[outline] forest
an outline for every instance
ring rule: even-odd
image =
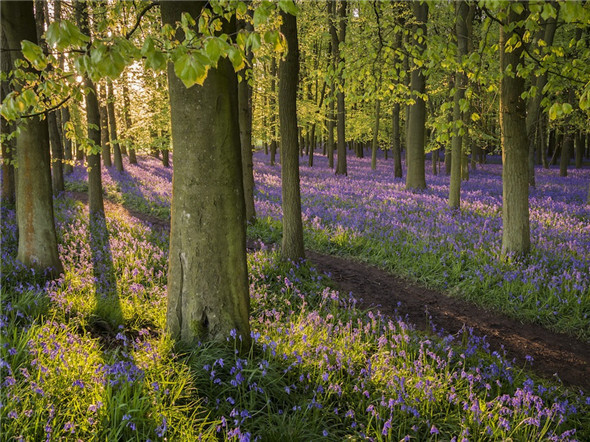
[[[566,0],[315,0],[101,1],[87,0],[1,0],[1,85],[0,440],[76,440],[381,441],[590,440],[590,2]]]

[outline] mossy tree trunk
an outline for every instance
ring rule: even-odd
[[[300,184],[299,169],[298,146],[297,113],[297,91],[299,72],[299,53],[296,17],[290,14],[281,12],[282,21],[281,30],[287,41],[288,49],[286,57],[281,61],[279,69],[279,111],[281,138],[281,170],[283,225],[283,231],[281,255],[285,259],[297,260],[304,257],[303,231],[301,213]]]
[[[426,109],[425,101],[421,96],[425,91],[425,77],[421,67],[415,66],[411,74],[411,89],[415,103],[410,107],[409,120],[407,127],[407,163],[406,188],[417,190],[426,188],[425,173],[425,135]],[[422,40],[420,41],[416,35],[414,45],[420,57],[424,53],[425,49],[426,24],[428,16],[428,3],[416,1],[412,3],[413,10],[417,23],[415,26],[415,30],[421,29]]]
[[[32,117],[20,121],[20,132],[16,140],[16,159],[18,166],[16,177],[18,241],[17,259],[27,266],[35,268],[52,276],[58,276],[63,270],[58,253],[54,219],[50,159],[49,133],[47,119]],[[33,1],[21,2],[0,2],[1,24],[9,48],[19,49],[22,40],[37,41]],[[15,50],[12,54],[12,60],[22,59],[22,54]]]
[[[524,9],[519,15],[515,12],[514,7],[508,7],[509,11],[500,32],[500,65],[502,73],[500,99],[500,117],[501,139],[503,169],[502,173],[503,191],[503,216],[502,255],[515,254],[521,255],[528,253],[530,246],[529,204],[528,167],[528,142],[526,130],[526,104],[521,96],[525,90],[525,79],[515,74],[524,63],[523,46],[506,48],[506,44],[515,32],[521,39],[524,32],[524,27],[522,23],[526,16],[527,5],[523,2],[519,2]],[[506,27],[511,27],[512,31],[507,32]],[[506,70],[510,65],[510,73]]]
[[[172,136],[175,165],[174,169],[168,279],[167,327],[173,338],[189,346],[201,340],[223,341],[235,330],[242,338],[243,345],[248,349],[250,339],[249,316],[249,291],[246,258],[245,210],[243,193],[237,95],[237,78],[232,65],[227,59],[221,59],[216,68],[210,69],[203,86],[195,85],[187,89],[175,73],[171,63],[168,67],[168,80],[171,111]],[[197,18],[206,2],[161,2],[162,22],[172,24],[180,20],[183,11]],[[223,31],[229,34],[235,32],[235,23],[226,25]],[[179,30],[178,39],[184,39]]]

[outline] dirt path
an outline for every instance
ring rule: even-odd
[[[538,325],[526,324],[497,312],[485,310],[470,303],[420,286],[397,277],[377,268],[358,262],[338,257],[306,251],[308,257],[320,272],[329,273],[337,288],[344,293],[352,292],[363,308],[377,308],[386,315],[398,314],[409,319],[419,330],[431,332],[430,321],[451,334],[459,332],[464,325],[472,328],[475,335],[486,336],[492,349],[500,351],[504,348],[509,358],[514,358],[523,365],[528,355],[533,358],[532,370],[545,378],[556,376],[568,385],[582,387],[586,392],[590,392],[590,345],[567,335],[552,332]],[[156,217],[129,210],[105,199],[106,211],[124,212],[134,217],[151,223],[159,229],[169,229],[169,223]],[[69,192],[69,196],[87,203],[87,193]]]

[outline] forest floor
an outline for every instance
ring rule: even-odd
[[[422,286],[361,262],[330,255],[326,255],[307,250],[305,254],[319,272],[326,273],[339,291],[346,293],[351,292],[359,302],[359,308],[380,310],[384,315],[399,316],[418,329],[428,333],[434,332],[455,335],[460,339],[464,329],[471,329],[475,336],[486,337],[491,349],[505,354],[508,359],[514,358],[518,364],[545,378],[557,377],[566,385],[582,387],[586,391],[590,391],[590,345],[569,335],[553,332],[539,325],[525,323],[498,312],[483,309],[467,301]],[[106,213],[121,211],[161,229],[169,230],[169,223],[160,218],[129,209],[104,199]],[[87,204],[87,192],[68,192],[69,196]],[[251,243],[248,248],[255,248],[255,244]]]

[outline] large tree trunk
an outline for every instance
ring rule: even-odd
[[[336,169],[335,173],[338,175],[347,175],[346,139],[345,136],[345,114],[344,75],[340,71],[338,80],[337,91],[337,153],[338,151]],[[336,52],[335,58],[338,60],[338,65],[343,65],[344,61],[338,44],[345,42],[346,30],[346,0],[340,0],[338,17],[339,19],[339,31],[337,39],[335,43],[333,36],[332,41],[333,48]]]
[[[256,216],[254,200],[254,180],[253,165],[252,142],[252,87],[244,77],[238,86],[239,119],[240,131],[241,150],[243,181],[246,216],[246,222],[250,224],[255,222]],[[252,64],[252,54],[249,50],[247,56],[248,65]],[[251,31],[253,27],[249,24],[245,24],[244,27],[247,31]]]
[[[513,74],[506,75],[507,66],[511,66],[511,72],[517,72],[519,67],[524,64],[523,56],[523,46],[513,47],[511,51],[506,51],[505,44],[515,32],[521,38],[525,28],[517,25],[508,35],[504,26],[500,29],[500,62],[502,74],[500,100],[500,118],[503,170],[502,174],[503,190],[503,216],[502,255],[513,254],[527,254],[530,248],[528,165],[528,143],[526,131],[526,104],[521,97],[525,89],[525,82],[523,78]],[[526,4],[522,1],[523,12],[518,15],[510,5],[505,27],[525,19]]]
[[[115,100],[112,81],[108,79],[107,84],[107,108],[110,133],[110,144],[112,148],[115,166],[118,172],[123,172],[124,169],[121,150],[117,136],[117,130],[115,110]]]
[[[52,276],[57,276],[64,270],[58,255],[53,210],[52,184],[51,180],[49,135],[47,119],[32,117],[20,121],[20,133],[17,138],[16,159],[19,166],[16,178],[17,204],[18,244],[17,259],[27,266],[35,268]],[[33,2],[4,2],[0,2],[1,12],[1,26],[10,48],[20,48],[21,40],[37,41]],[[12,59],[22,58],[21,52],[12,52]]]
[[[464,99],[467,80],[465,73],[460,69],[456,74],[455,84],[456,86],[453,105],[453,119],[455,127],[453,128],[451,171],[449,197],[449,207],[456,209],[460,208],[461,168],[463,149],[463,114],[460,107],[460,102]],[[469,6],[465,0],[461,0],[455,4],[456,18],[457,58],[457,62],[461,64],[463,57],[467,55],[468,45],[467,17],[469,10]]]
[[[246,258],[246,231],[237,99],[237,78],[232,65],[227,59],[221,59],[216,68],[210,69],[203,86],[195,85],[187,89],[175,74],[171,63],[168,67],[168,79],[171,113],[174,166],[168,279],[167,328],[173,337],[186,345],[193,345],[200,340],[224,341],[235,330],[242,338],[244,347],[249,348],[250,337],[249,318],[249,291]],[[161,2],[162,22],[172,24],[180,20],[183,11],[197,18],[206,2]],[[223,29],[228,34],[235,32],[235,23]],[[184,39],[179,30],[177,38]]]
[[[529,178],[529,185],[535,188],[535,173],[534,169],[535,163],[535,151],[538,144],[540,144],[540,140],[543,135],[541,128],[541,102],[544,96],[543,90],[547,82],[548,74],[545,72],[539,76],[534,77],[536,93],[530,97],[527,106],[526,128],[529,141],[528,168]],[[557,16],[554,18],[549,18],[543,25],[544,28],[539,36],[545,43],[547,47],[551,47],[555,33],[557,22]],[[557,13],[559,13],[559,3],[552,2],[553,7],[556,8]]]
[[[425,154],[424,149],[425,139],[424,134],[425,130],[426,110],[425,101],[417,95],[414,95],[415,103],[410,107],[408,128],[407,129],[407,165],[406,188],[411,189],[422,189],[426,188],[425,174]],[[415,17],[418,23],[414,26],[422,31],[422,35],[425,37],[427,32],[426,23],[428,16],[428,6],[426,2],[413,2],[412,4]],[[411,74],[411,89],[414,94],[423,94],[425,90],[425,79],[424,74],[421,68],[415,67]],[[417,39],[414,44],[418,53],[423,54],[425,50],[425,38],[421,43]]]
[[[104,218],[104,208],[100,154],[100,150],[87,152],[88,180],[88,196],[90,217],[100,216]],[[87,76],[84,80],[86,105],[86,110],[88,130],[88,137],[96,146],[100,146],[101,138],[99,105],[95,85]],[[77,0],[75,6],[76,19],[81,32],[90,37],[87,3]],[[87,43],[90,47],[91,42]]]
[[[377,155],[379,130],[380,110],[380,101],[381,100],[377,99],[375,105],[375,118],[373,136],[372,145],[371,168],[373,170],[375,170],[377,166]]]
[[[281,30],[285,37],[288,47],[288,52],[285,58],[281,61],[279,71],[279,111],[281,138],[282,159],[281,165],[283,224],[283,233],[281,254],[284,259],[296,260],[304,257],[303,231],[301,213],[299,168],[298,149],[297,116],[296,104],[299,69],[299,54],[296,19],[293,15],[281,12],[282,21]]]

